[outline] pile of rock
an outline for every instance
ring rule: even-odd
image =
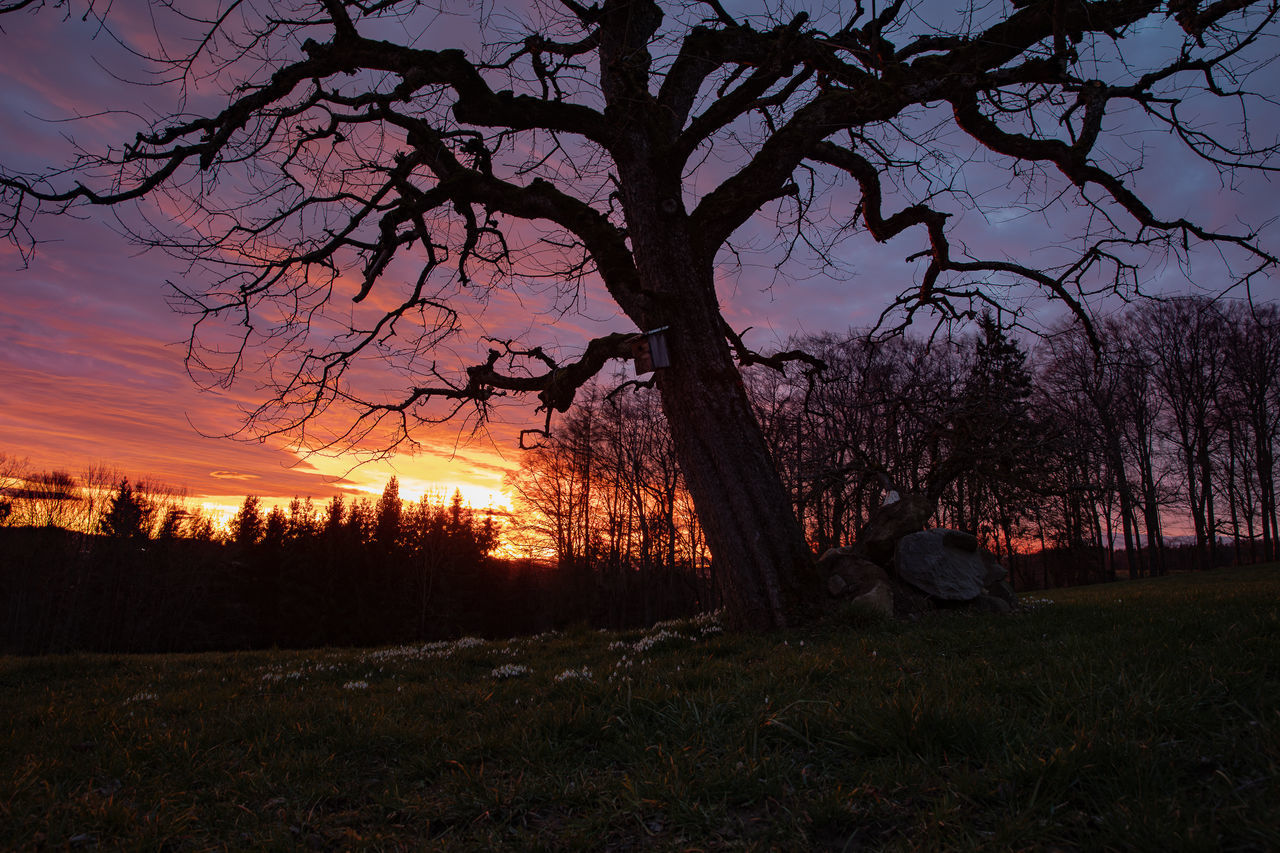
[[[860,603],[873,611],[908,618],[938,607],[967,607],[997,613],[1009,612],[1016,604],[1016,598],[1007,580],[1007,573],[993,555],[981,548],[975,536],[963,531],[940,529],[922,530],[933,509],[929,501],[918,495],[908,495],[879,509],[859,532],[854,545],[829,550],[818,561],[831,597]]]

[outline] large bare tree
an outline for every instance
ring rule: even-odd
[[[957,316],[994,303],[1014,284],[1030,284],[1084,314],[1088,293],[1141,286],[1140,264],[1163,252],[1184,260],[1199,244],[1215,244],[1239,281],[1249,281],[1275,261],[1250,230],[1214,230],[1143,201],[1141,133],[1153,131],[1186,148],[1207,171],[1273,170],[1274,140],[1247,137],[1266,125],[1267,92],[1250,92],[1272,55],[1277,0],[1015,0],[952,11],[913,0],[823,5],[811,15],[780,2],[751,15],[719,0],[610,0],[469,7],[481,34],[442,43],[458,22],[426,4],[389,0],[240,1],[179,13],[185,41],[161,47],[152,57],[191,99],[117,148],[87,152],[68,169],[0,175],[8,236],[30,251],[33,214],[134,203],[160,227],[146,238],[194,261],[180,292],[196,319],[190,361],[232,377],[264,351],[268,396],[249,418],[253,430],[325,443],[397,446],[423,425],[512,394],[535,393],[547,414],[568,409],[578,388],[628,348],[636,332],[664,328],[672,360],[655,378],[680,461],[737,624],[762,628],[795,623],[811,611],[818,587],[809,552],[744,391],[739,367],[759,360],[780,368],[787,354],[767,358],[748,349],[721,316],[716,264],[729,264],[771,227],[788,248],[836,266],[844,238],[862,232],[882,243],[903,234],[902,318],[926,305]],[[569,298],[603,288],[627,323],[570,351],[545,324],[468,346],[472,301],[549,289]],[[993,168],[1010,170],[1017,205],[1045,213],[1046,263],[1021,245],[989,250],[958,238],[949,220],[983,204],[970,179]],[[336,434],[314,431],[340,410],[350,417]],[[42,4],[18,0],[0,8],[23,15]],[[399,372],[398,393],[369,364]]]

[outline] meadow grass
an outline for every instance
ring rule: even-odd
[[[468,640],[385,649],[152,656],[68,656],[0,659],[0,849],[27,849],[852,850],[869,849],[1280,850],[1280,567],[1272,566],[1032,594],[1013,616],[938,613],[917,623],[878,622],[853,612],[811,628],[761,637],[729,634],[707,618],[621,634],[582,630],[509,641]]]

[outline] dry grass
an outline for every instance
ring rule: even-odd
[[[506,642],[464,642],[396,649],[173,656],[80,656],[0,659],[0,848],[588,850],[819,849],[1280,850],[1280,568],[1270,567],[1076,589],[1033,597],[1027,610],[1011,617],[942,615],[917,624],[832,624],[764,638],[726,635],[706,620],[620,635],[584,631]]]

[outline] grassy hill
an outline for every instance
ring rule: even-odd
[[[1012,617],[942,613],[914,624],[874,622],[851,612],[840,622],[761,638],[729,635],[708,618],[622,634],[581,631],[502,642],[472,640],[389,649],[194,655],[0,658],[0,849],[237,849],[645,850],[1074,849],[1280,850],[1280,566],[1037,593]]]

